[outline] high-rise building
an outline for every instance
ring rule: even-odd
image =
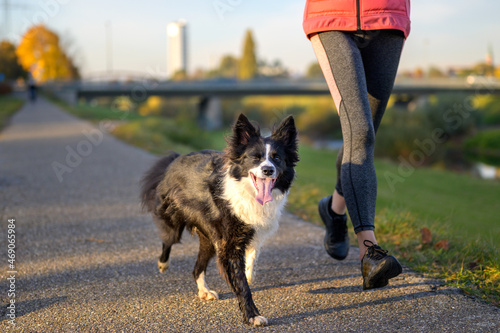
[[[187,72],[187,23],[183,20],[181,20],[176,22],[172,22],[167,25],[167,74],[170,79],[175,73],[179,71],[183,71]]]
[[[493,66],[493,49],[491,44],[489,44],[488,47],[485,61],[488,66]]]

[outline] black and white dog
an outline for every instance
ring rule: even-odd
[[[252,280],[254,265],[263,241],[277,230],[279,220],[295,175],[294,167],[298,161],[297,133],[292,115],[288,117],[267,137],[261,137],[259,128],[252,125],[245,115],[241,114],[233,127],[233,133],[224,152],[206,150],[183,155],[173,153],[159,160],[145,175],[142,182],[142,201],[145,208],[152,213],[163,243],[162,252],[158,262],[159,271],[163,272],[168,268],[171,246],[179,241],[185,227],[198,235],[200,244],[198,256],[193,273],[199,292],[199,298],[207,300],[218,299],[217,293],[209,289],[205,281],[205,272],[210,259],[216,255],[219,271],[237,297],[245,322],[254,326],[267,325],[267,319],[261,316],[252,299],[249,284]]]

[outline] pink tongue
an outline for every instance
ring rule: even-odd
[[[267,202],[272,201],[273,199],[271,192],[273,185],[273,180],[269,178],[256,178],[256,182],[258,186],[258,192],[255,198],[261,205],[263,205]]]

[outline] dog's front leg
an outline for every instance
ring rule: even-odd
[[[260,244],[253,244],[246,249],[245,256],[245,274],[248,282],[250,285],[254,281],[255,275],[255,267],[260,251]]]
[[[218,256],[218,262],[221,272],[234,293],[238,300],[240,309],[242,310],[245,323],[247,323],[253,326],[263,326],[267,325],[267,320],[265,317],[261,316],[253,301],[249,285],[248,284],[245,273],[245,259],[243,253],[228,253],[224,251],[221,251]]]

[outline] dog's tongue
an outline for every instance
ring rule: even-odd
[[[273,200],[273,198],[271,192],[274,183],[272,179],[268,178],[256,178],[256,182],[258,186],[258,192],[255,198],[261,205],[263,205],[268,202]]]

